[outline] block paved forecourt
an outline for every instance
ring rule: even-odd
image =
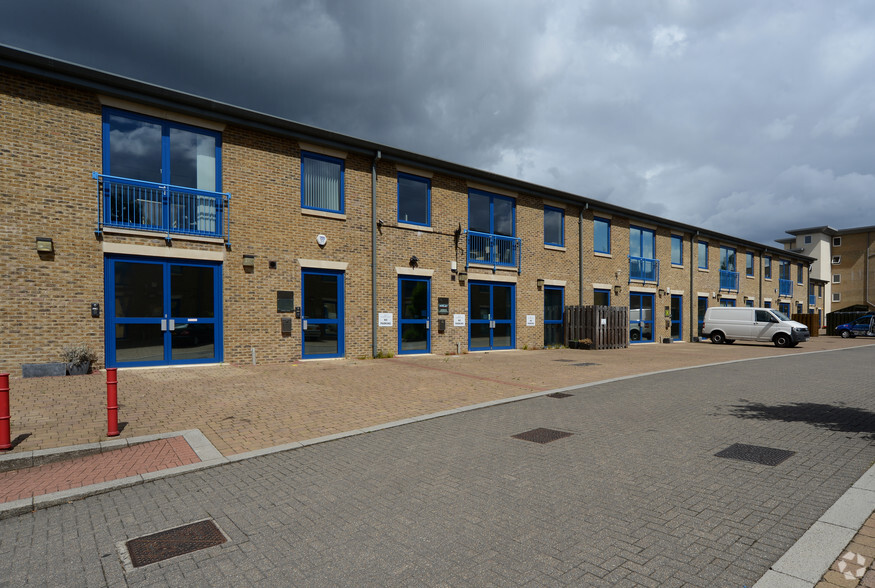
[[[860,346],[830,353],[801,354],[650,375],[580,388],[564,399],[541,397],[346,438],[139,485],[0,521],[0,578],[9,585],[257,585],[340,586],[395,585],[750,586],[873,464],[875,424],[873,347]],[[212,518],[231,539],[226,544],[125,573],[116,547],[119,542],[206,518]],[[794,451],[794,456],[774,467],[713,456],[735,442]],[[573,433],[544,446],[511,437],[539,426]]]

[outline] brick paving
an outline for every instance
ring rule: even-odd
[[[875,460],[872,347],[821,338],[822,348],[859,347],[834,354],[799,355],[816,345],[790,351],[791,357],[656,374],[570,390],[567,399],[540,397],[311,446],[143,484],[0,521],[0,585],[244,585],[357,586],[386,585],[751,586]],[[270,446],[302,435],[321,418],[325,432],[357,422],[335,412],[361,401],[361,413],[382,422],[483,400],[561,386],[565,378],[592,381],[669,367],[680,358],[699,363],[775,355],[771,346],[652,345],[615,352],[543,351],[288,366],[276,379],[260,366],[200,369],[246,375],[237,382],[272,400],[252,422],[288,426],[287,435]],[[128,572],[118,557],[117,543],[205,518],[213,518],[231,540],[225,545]],[[165,378],[163,401],[188,390],[223,398],[218,377],[201,391],[188,369],[124,373],[130,383],[142,375]],[[773,467],[714,456],[735,442],[795,451],[790,459]],[[512,436],[540,426],[573,434],[542,446]],[[209,424],[229,413],[205,405],[200,418],[180,424],[161,412],[169,431]],[[232,433],[216,428],[207,434],[231,447]],[[260,431],[236,446],[257,449]],[[121,419],[133,423],[134,398]],[[571,366],[584,360],[599,366]]]
[[[868,588],[875,588],[875,512],[864,524],[860,530],[816,586],[816,588],[854,588],[861,586]]]
[[[28,468],[0,472],[0,503],[51,493],[165,469],[200,462],[199,458],[182,436],[146,442],[93,455],[84,456]]]

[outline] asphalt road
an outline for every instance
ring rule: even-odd
[[[101,586],[105,585],[486,586],[751,586],[875,460],[875,364],[871,347],[825,353],[799,354],[631,378],[577,388],[566,398],[540,397],[324,443],[131,487],[0,521],[0,587],[25,585]],[[209,517],[230,539],[220,545],[126,572],[118,543]],[[779,465],[762,465],[714,455],[737,443],[795,452]],[[572,434],[542,445],[512,436],[539,427]]]

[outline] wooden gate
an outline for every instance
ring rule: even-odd
[[[564,316],[565,339],[566,343],[588,339],[592,341],[592,349],[615,349],[629,347],[629,320],[628,307],[604,306],[566,306]]]

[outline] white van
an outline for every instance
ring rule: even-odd
[[[732,343],[736,340],[771,341],[778,347],[794,347],[800,342],[808,341],[810,336],[808,328],[804,325],[791,319],[776,309],[744,307],[708,307],[705,314],[702,333],[704,337],[709,337],[713,343]]]

